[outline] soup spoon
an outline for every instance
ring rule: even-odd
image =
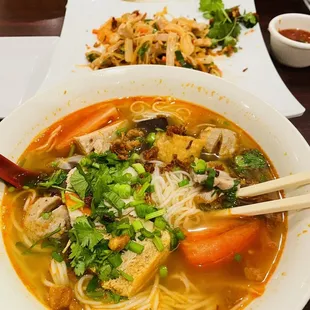
[[[36,181],[40,178],[41,173],[30,171],[22,168],[11,161],[2,155],[0,153],[0,178],[10,184],[19,189],[21,188],[28,183],[32,181]]]

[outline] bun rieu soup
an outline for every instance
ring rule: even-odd
[[[286,215],[282,213],[255,217],[217,219],[210,211],[279,198],[278,194],[238,199],[236,194],[239,188],[272,179],[276,176],[276,172],[259,146],[241,129],[223,117],[202,107],[168,97],[136,97],[113,100],[93,105],[64,117],[37,136],[22,155],[18,163],[25,168],[43,173],[35,184],[28,184],[21,190],[8,187],[3,201],[4,241],[11,260],[19,276],[40,301],[54,310],[61,309],[79,310],[100,309],[157,309],[218,310],[241,309],[255,298],[261,295],[280,258],[286,234]]]

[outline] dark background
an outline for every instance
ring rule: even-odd
[[[0,0],[0,36],[59,36],[62,27],[65,11],[66,0]],[[291,120],[309,143],[310,143],[310,67],[301,69],[297,69],[286,67],[273,60],[276,68],[284,82],[293,94],[306,109],[306,111],[303,116]],[[302,0],[256,0],[257,11],[260,17],[260,24],[266,44],[269,50],[269,42],[268,23],[274,16],[285,13],[310,13],[304,4]],[[310,310],[310,303],[308,303],[304,310]]]

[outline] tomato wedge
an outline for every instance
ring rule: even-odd
[[[187,238],[180,244],[180,248],[183,252],[188,262],[192,265],[205,267],[212,266],[231,261],[236,254],[239,253],[249,246],[256,238],[260,229],[260,222],[256,219],[245,224],[235,227],[217,235],[211,236],[207,234],[204,236],[202,232],[194,233],[189,233]]]

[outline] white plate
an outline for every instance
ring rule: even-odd
[[[21,103],[33,96],[39,88],[48,70],[52,55],[59,39],[59,37],[0,37],[0,44],[1,55],[0,60],[0,78],[1,82],[0,87],[1,98],[0,109],[0,118],[6,117],[9,113]]]
[[[280,176],[310,170],[310,147],[298,131],[289,121],[270,106],[249,93],[222,79],[193,70],[161,66],[129,66],[103,70],[65,82],[57,86],[39,94],[22,105],[0,124],[0,132],[7,132],[0,140],[0,153],[15,161],[34,137],[42,130],[63,116],[94,103],[117,97],[122,97],[142,95],[149,96],[172,96],[202,105],[223,115],[238,124],[252,136],[266,152],[273,163]],[[310,233],[301,233],[309,230],[310,218],[310,209],[297,212],[291,212],[289,218],[289,230],[282,258],[269,283],[265,292],[262,297],[255,300],[247,309],[258,310],[301,310],[308,300],[310,293],[310,270],[309,266],[310,246]],[[1,233],[0,235],[0,309],[6,309],[41,310],[45,309],[30,293],[18,278],[10,263],[5,251]],[[309,193],[310,187],[308,186],[286,194],[302,194]],[[24,121],[24,115],[29,114],[33,116]],[[3,184],[0,184],[0,201],[3,188]]]
[[[177,16],[181,15],[203,21],[202,15],[198,10],[199,0],[153,0],[149,0],[145,3],[137,3],[118,0],[69,0],[61,38],[56,50],[48,76],[44,83],[43,88],[48,87],[64,77],[80,74],[91,69],[79,65],[86,64],[85,55],[87,43],[91,47],[97,38],[92,34],[92,29],[97,28],[112,16],[119,16],[124,13],[138,9],[143,12],[151,14],[161,10],[167,5],[170,14]],[[215,61],[223,72],[223,78],[251,92],[270,104],[288,118],[302,115],[305,109],[295,98],[287,88],[279,76],[270,58],[263,40],[260,29],[257,25],[253,31],[245,30],[240,37],[240,44],[241,50],[230,58],[224,56],[216,57]],[[224,4],[228,7],[241,4],[241,10],[255,11],[255,5],[253,0],[226,0]]]

